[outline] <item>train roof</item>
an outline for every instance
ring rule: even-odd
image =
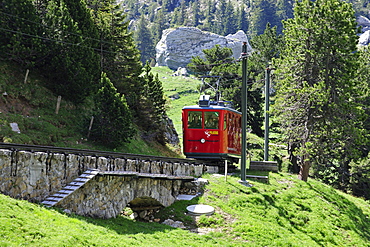
[[[199,104],[198,105],[186,106],[181,109],[188,109],[207,110],[226,110],[234,112],[238,114],[240,114],[242,113],[238,111],[233,108],[233,103],[230,101],[211,101],[209,95],[201,95],[199,100]]]

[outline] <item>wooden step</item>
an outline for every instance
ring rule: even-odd
[[[43,204],[47,207],[51,207],[54,206],[69,195],[73,193],[75,191],[80,188],[90,180],[96,176],[98,173],[99,175],[99,170],[95,169],[89,169],[86,171],[77,178],[68,184],[56,193],[51,196],[47,197],[44,201],[40,202]]]
[[[278,171],[278,167],[277,162],[273,161],[250,161],[250,164],[249,169],[252,170],[269,171]]]
[[[252,175],[246,175],[246,179],[247,178],[253,179],[260,180],[267,183],[269,182],[269,178],[268,176]]]

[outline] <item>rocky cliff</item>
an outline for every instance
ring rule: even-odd
[[[213,33],[202,31],[200,29],[192,27],[180,27],[175,29],[173,28],[164,30],[161,39],[156,46],[156,56],[157,66],[167,66],[170,68],[175,70],[179,67],[185,67],[191,60],[192,56],[197,56],[204,57],[203,50],[212,48],[217,44],[223,47],[227,47],[232,49],[234,58],[239,59],[242,49],[243,42],[247,42],[248,50],[249,51],[253,50],[249,44],[246,34],[241,30],[234,34],[226,36],[221,36]]]

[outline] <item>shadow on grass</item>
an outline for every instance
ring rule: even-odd
[[[125,216],[120,215],[115,218],[107,219],[100,219],[80,216],[73,214],[67,216],[73,218],[108,229],[114,231],[118,234],[123,235],[148,234],[154,234],[158,232],[166,232],[178,229],[161,223],[167,219],[171,219],[175,221],[179,221],[183,222],[185,226],[191,226],[195,224],[192,217],[186,214],[186,207],[190,205],[197,204],[200,198],[197,197],[193,199],[188,201],[176,201],[171,205],[162,209],[154,217],[160,219],[159,223],[155,222],[146,222],[137,220],[133,220]],[[57,210],[64,214],[61,209]]]
[[[340,213],[342,217],[348,217],[350,221],[344,221],[338,222],[337,226],[342,228],[346,230],[351,230],[355,232],[362,238],[370,241],[370,221],[369,216],[365,215],[362,210],[358,207],[352,202],[347,199],[343,196],[339,194],[333,189],[330,191],[322,189],[321,190],[309,184],[310,188],[323,198],[321,199],[324,200],[328,203],[334,205]]]

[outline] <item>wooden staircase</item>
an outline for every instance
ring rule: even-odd
[[[47,197],[44,201],[40,202],[43,204],[47,207],[52,207],[72,193],[81,187],[98,174],[99,174],[99,170],[97,169],[88,169],[77,178],[63,188],[59,191],[51,196]]]

